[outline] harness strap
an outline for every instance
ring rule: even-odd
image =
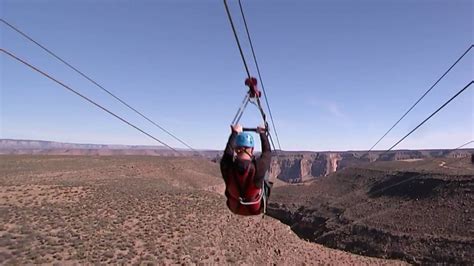
[[[263,189],[260,189],[259,196],[255,201],[250,201],[252,202],[247,201],[243,201],[245,200],[241,197],[239,197],[239,200],[240,204],[245,205],[252,205],[260,203],[261,199],[262,201],[263,193],[264,195]]]
[[[266,213],[267,203],[267,198],[266,194],[263,198],[263,215],[262,219],[264,217]],[[264,187],[265,185],[265,180],[263,185]]]
[[[237,181],[239,180],[235,180],[240,196],[238,199],[241,205],[252,205],[260,203],[264,194],[263,185],[259,192],[258,197],[255,201],[246,201],[246,199],[242,196],[244,195],[243,190],[244,190],[241,186],[240,182]],[[246,169],[244,174],[240,176],[245,177],[245,181],[244,188],[248,187],[248,185],[254,180],[251,178],[249,178],[249,174],[251,166],[251,164],[249,164],[249,165]],[[238,174],[234,175],[234,179],[237,179]],[[252,162],[250,163],[253,163],[253,159]],[[256,171],[256,170],[257,169],[253,170]]]
[[[242,188],[240,183],[238,179],[238,176],[240,176],[237,172],[235,176],[234,174],[234,180],[237,186],[238,192],[239,190],[239,195],[242,196],[243,194],[243,188]],[[245,173],[241,176],[244,176],[248,177],[248,173],[250,172],[250,165],[245,169]],[[246,182],[247,184],[247,179]]]

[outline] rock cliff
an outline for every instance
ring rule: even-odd
[[[275,177],[286,182],[295,183],[304,182],[311,179],[328,175],[338,170],[351,166],[359,165],[370,162],[375,160],[380,161],[401,161],[420,160],[428,158],[452,158],[469,157],[474,150],[469,149],[455,151],[449,150],[401,150],[385,153],[378,151],[370,153],[370,157],[367,152],[359,151],[337,152],[280,152],[273,158],[270,171],[271,177]]]
[[[277,178],[285,182],[296,183],[302,182],[319,177],[326,176],[336,171],[351,166],[359,165],[373,161],[391,161],[418,160],[428,158],[450,158],[469,157],[474,153],[474,149],[452,150],[438,150],[398,150],[387,153],[376,151],[369,153],[362,151],[330,152],[280,151],[274,154],[271,165],[270,174],[272,178]],[[0,139],[0,154],[18,155],[23,154],[60,155],[135,155],[158,156],[177,156],[181,155],[192,156],[197,156],[197,154],[189,150],[179,149],[179,154],[161,146],[114,145],[64,143],[48,141],[22,140]],[[204,156],[218,163],[222,155],[222,151],[212,150],[200,150],[199,154]]]

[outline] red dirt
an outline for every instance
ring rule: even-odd
[[[474,264],[474,221],[472,213],[474,207],[474,166],[467,157],[462,159],[434,159],[406,162],[386,162],[370,164],[359,168],[348,168],[334,174],[311,183],[275,188],[269,212],[271,216],[279,219],[290,226],[302,238],[331,247],[369,256],[397,259],[402,259],[412,263],[437,263]]]
[[[268,264],[272,263],[289,265],[330,263],[335,264],[403,264],[403,262],[364,257],[329,248],[302,240],[291,231],[289,227],[270,217],[242,217],[233,215],[226,209],[224,197],[217,192],[222,191],[222,183],[217,164],[202,160],[185,158],[145,157],[78,157],[56,156],[0,156],[0,261],[6,264],[73,263],[115,263],[206,264]]]

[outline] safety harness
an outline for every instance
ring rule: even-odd
[[[266,214],[265,178],[263,178],[260,188],[256,186],[254,180],[256,169],[252,169],[252,164],[254,164],[254,159],[252,161],[241,175],[237,169],[232,169],[232,177],[230,177],[232,181],[227,184],[228,191],[226,191],[226,195],[229,201],[228,205],[233,213],[245,215],[253,215],[261,213]]]

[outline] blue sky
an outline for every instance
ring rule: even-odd
[[[286,150],[367,150],[406,111],[473,42],[473,2],[469,0],[438,0],[284,1],[242,0],[282,146]],[[217,0],[191,1],[112,1],[0,0],[0,15],[55,52],[195,148],[223,149],[228,136],[230,122],[246,91],[243,85],[245,73],[222,2]],[[151,139],[2,54],[0,68],[0,138],[35,139],[85,143],[132,144],[157,144]],[[46,71],[171,145],[178,147],[182,145],[117,102],[37,47],[1,24],[1,46]],[[474,95],[472,87],[396,148],[453,148],[474,139]],[[375,149],[387,149],[453,95],[473,78],[473,50],[453,70]],[[252,71],[256,75],[236,1],[228,0]],[[260,122],[257,111],[251,105],[242,119],[245,126],[254,126]]]

